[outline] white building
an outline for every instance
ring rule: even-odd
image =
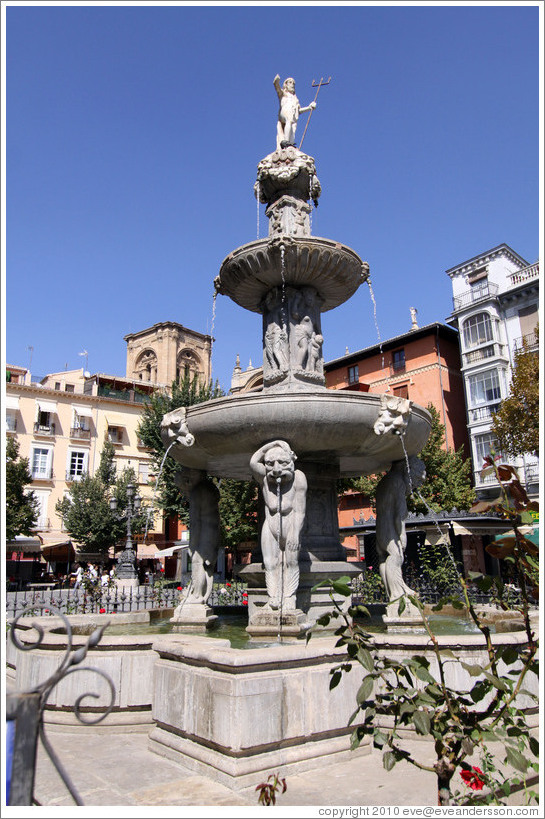
[[[452,281],[453,297],[453,313],[446,321],[459,329],[467,412],[467,418],[477,495],[483,499],[497,494],[497,481],[491,477],[481,478],[480,473],[484,458],[495,446],[490,424],[503,399],[508,398],[515,351],[522,346],[523,338],[537,352],[536,330],[538,322],[539,290],[539,263],[529,264],[505,243],[445,271]],[[532,497],[538,493],[538,458],[529,453],[512,464],[518,469],[521,480]]]

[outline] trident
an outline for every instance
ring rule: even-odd
[[[331,81],[331,75],[326,82],[321,78],[318,84],[313,79],[312,83],[312,87],[317,87],[316,94],[314,100],[315,103],[320,89],[322,85],[328,85]],[[304,138],[314,109],[311,109],[301,140],[299,144],[299,150],[301,150]]]

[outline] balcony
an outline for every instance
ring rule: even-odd
[[[50,437],[55,436],[55,423],[51,423],[47,425],[41,424],[35,421],[33,430],[35,435]]]
[[[54,468],[50,467],[45,469],[31,469],[32,481],[47,481],[53,479],[53,469]]]
[[[464,366],[469,366],[480,362],[490,358],[499,357],[504,357],[504,345],[493,343],[486,346],[463,354]]]
[[[491,419],[498,410],[500,406],[500,402],[496,403],[496,404],[479,407],[469,410],[469,423],[475,423]]]
[[[499,288],[498,284],[488,283],[464,292],[460,295],[453,298],[453,311],[456,312],[461,310],[473,304],[490,299],[496,298]]]
[[[534,264],[526,267],[510,275],[510,280],[511,286],[517,286],[531,280],[539,277],[539,263],[537,262]]]
[[[90,440],[91,436],[91,430],[79,427],[72,427],[70,430],[70,437],[75,439],[84,440]]]
[[[77,473],[69,471],[67,471],[66,474],[66,482],[70,483],[73,482],[80,481],[85,473],[81,472]]]
[[[474,472],[474,484],[476,488],[483,487],[499,486],[497,479],[496,474],[494,473],[482,477],[480,470]]]
[[[538,337],[536,332],[532,332],[534,333],[527,334],[514,340],[514,348],[517,352],[525,350],[531,352],[538,351]]]
[[[535,463],[533,464],[527,464],[524,471],[524,480],[526,484],[539,484],[539,463]]]

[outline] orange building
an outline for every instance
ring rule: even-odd
[[[325,363],[326,386],[331,389],[357,390],[375,393],[386,393],[409,399],[425,408],[431,402],[445,427],[445,449],[456,450],[463,446],[466,458],[470,455],[463,381],[461,370],[458,331],[438,322],[419,328],[413,320],[413,328],[406,333]],[[339,500],[339,528],[352,527],[355,519],[369,518],[373,513],[363,494],[356,492],[347,492]],[[360,560],[360,542],[355,534],[343,541],[352,559]]]

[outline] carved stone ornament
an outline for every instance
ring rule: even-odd
[[[400,434],[404,432],[407,426],[411,409],[411,400],[389,395],[381,394],[380,413],[374,425],[374,432],[378,435],[382,435],[389,432],[396,434]]]
[[[174,443],[188,447],[194,445],[195,439],[188,429],[186,419],[187,412],[185,407],[181,407],[164,415],[161,424],[161,437],[164,444],[167,448]]]
[[[257,168],[257,180],[254,186],[254,193],[261,203],[268,204],[272,203],[283,193],[290,193],[305,201],[312,199],[315,205],[321,194],[321,186],[316,173],[316,169],[313,157],[303,153],[294,147],[288,147],[273,152],[260,161]]]

